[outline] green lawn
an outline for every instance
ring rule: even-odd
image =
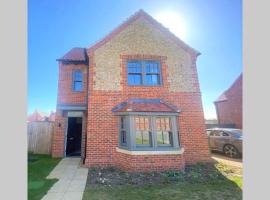
[[[46,179],[47,176],[58,163],[61,159],[55,159],[48,155],[29,154],[28,157],[28,199],[31,200],[40,200],[57,180],[58,179]]]
[[[173,183],[167,183],[156,185],[145,186],[125,185],[121,186],[121,185],[109,187],[92,187],[89,185],[87,185],[84,193],[84,200],[136,200],[140,199],[145,200],[242,200],[242,179],[241,175],[235,173],[235,169],[225,165],[221,163],[215,165],[217,170],[218,170],[223,178],[215,179],[215,178],[210,181],[203,182],[198,178],[197,170],[189,173],[193,176],[192,182],[184,181],[180,181]]]

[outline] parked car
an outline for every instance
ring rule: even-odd
[[[211,150],[214,150],[222,152],[227,156],[234,158],[239,157],[242,155],[242,130],[238,129],[226,128],[213,128],[211,129],[207,129],[207,133],[209,141],[209,146]]]

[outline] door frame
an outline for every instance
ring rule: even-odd
[[[67,145],[67,141],[68,127],[68,121],[69,117],[81,117],[82,119],[82,132],[83,130],[83,119],[84,121],[83,112],[81,111],[68,111],[67,114],[67,116],[65,120],[65,129],[64,144],[64,157],[68,157],[67,154],[66,149]],[[82,156],[82,152],[81,151],[81,155],[80,157]],[[82,150],[82,145],[81,148]]]

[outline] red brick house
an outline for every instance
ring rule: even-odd
[[[242,72],[240,75],[230,87],[230,88],[223,93],[214,103],[215,104],[218,121],[219,124],[224,124],[222,125],[231,124],[235,125],[235,129],[236,128],[242,129]]]
[[[200,162],[206,162],[210,160],[207,137],[205,129],[204,118],[196,66],[196,60],[200,53],[187,45],[145,12],[140,10],[128,19],[107,36],[89,48],[73,48],[59,60],[59,76],[56,121],[55,131],[53,137],[52,154],[55,158],[74,155],[81,156],[83,165],[87,167],[98,166],[102,167],[113,166],[129,171],[143,171],[177,169],[183,169],[185,165]]]

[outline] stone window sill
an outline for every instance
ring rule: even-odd
[[[160,150],[152,151],[140,150],[132,151],[124,149],[117,147],[116,146],[116,151],[122,153],[123,153],[131,155],[177,155],[182,154],[184,153],[184,149],[183,147],[177,150]]]

